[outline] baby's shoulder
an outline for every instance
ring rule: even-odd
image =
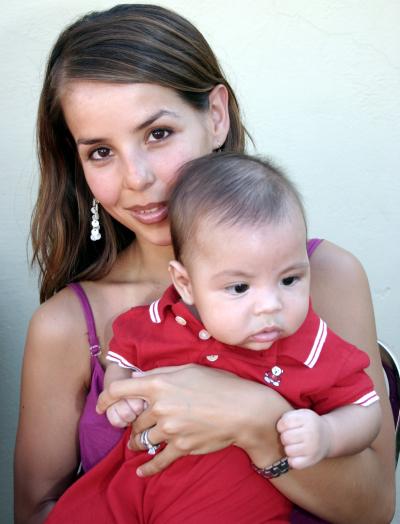
[[[130,325],[135,324],[137,329],[141,327],[147,326],[151,320],[151,316],[150,311],[151,305],[139,305],[130,308],[126,311],[117,316],[113,323],[113,329],[120,329]]]

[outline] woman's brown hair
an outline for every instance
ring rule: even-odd
[[[105,11],[89,13],[65,29],[56,42],[49,58],[39,105],[37,129],[38,153],[41,178],[38,199],[33,213],[31,233],[33,248],[32,263],[38,263],[40,270],[40,300],[44,301],[71,281],[86,279],[96,280],[106,275],[114,264],[117,254],[134,239],[134,234],[101,209],[100,216],[103,233],[100,242],[89,241],[91,194],[83,174],[75,144],[65,122],[60,103],[60,90],[69,80],[80,79],[116,83],[151,83],[174,89],[185,101],[198,110],[207,110],[209,92],[218,84],[225,85],[229,93],[230,130],[222,148],[227,151],[241,152],[244,148],[245,132],[236,98],[206,40],[192,24],[174,12],[158,6],[142,4],[122,4]]]

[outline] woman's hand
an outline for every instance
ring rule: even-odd
[[[256,464],[263,467],[273,462],[282,456],[282,450],[275,427],[276,420],[291,407],[276,393],[263,385],[239,378],[231,373],[192,364],[184,366],[159,368],[134,378],[115,382],[105,389],[99,398],[97,406],[98,412],[104,412],[109,405],[122,398],[139,397],[148,402],[148,407],[133,424],[132,435],[129,445],[132,449],[143,449],[140,439],[140,433],[146,429],[151,428],[148,434],[149,440],[154,444],[166,442],[166,447],[138,469],[138,475],[145,476],[154,474],[164,469],[178,458],[190,454],[204,454],[221,449],[233,444],[245,450]]]

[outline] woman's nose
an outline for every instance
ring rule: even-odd
[[[124,163],[123,168],[123,176],[124,184],[127,188],[132,189],[136,191],[142,191],[146,189],[151,186],[154,182],[155,178],[152,171],[149,166],[145,159],[131,157],[127,159]]]

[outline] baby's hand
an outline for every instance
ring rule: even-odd
[[[110,406],[106,411],[106,415],[111,425],[122,428],[126,427],[130,424],[143,412],[146,407],[145,401],[141,399],[137,398],[138,399],[123,399],[119,400]]]
[[[302,469],[313,465],[317,463],[328,455],[330,444],[330,429],[328,423],[323,417],[308,409],[300,409],[287,412],[280,418],[277,424],[277,429],[290,466],[295,469]]]

